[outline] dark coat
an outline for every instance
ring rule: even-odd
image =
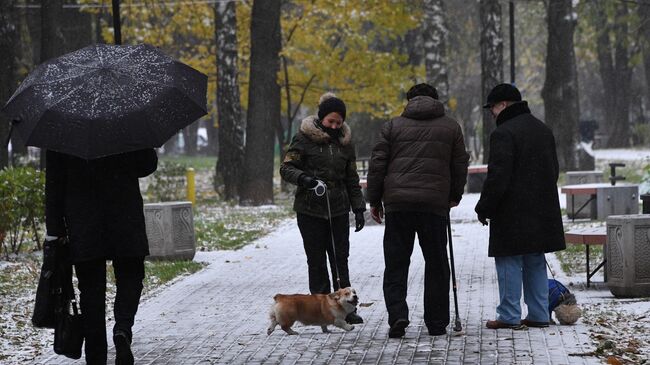
[[[149,254],[143,210],[143,203],[137,178],[147,176],[157,169],[157,158],[155,150],[148,149],[91,160],[86,160],[73,156],[52,151],[47,151],[46,166],[46,218],[47,234],[51,236],[69,236],[71,248],[71,257],[74,263],[103,258],[130,257],[145,256]]]
[[[299,176],[304,173],[317,178],[325,182],[329,190],[331,214],[335,216],[349,213],[351,207],[354,212],[365,211],[365,204],[359,183],[359,178],[356,168],[356,158],[353,144],[351,142],[351,132],[349,126],[344,122],[342,129],[343,134],[338,140],[334,141],[322,130],[316,126],[317,116],[310,116],[303,120],[299,130],[293,138],[280,169],[281,176],[286,181],[297,185]],[[323,218],[328,218],[327,203],[324,196],[318,197],[312,191],[298,185],[295,195],[294,208],[296,212]]]
[[[369,168],[367,196],[371,206],[381,206],[382,198],[385,212],[402,211],[418,211],[429,212],[444,216],[449,212],[450,201],[460,202],[466,181],[469,156],[466,151],[461,127],[455,120],[445,115],[443,103],[428,96],[418,96],[409,101],[402,115],[385,123],[378,141],[373,150]]]
[[[554,137],[551,130],[541,121],[532,116],[526,102],[518,102],[501,111],[497,119],[497,127],[490,137],[490,150],[487,179],[484,183],[480,199],[475,209],[479,216],[490,218],[489,256],[512,256],[516,255],[551,252],[565,249],[564,233],[558,196],[557,185],[559,170]]]

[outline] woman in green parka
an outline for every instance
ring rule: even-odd
[[[334,278],[331,286],[327,266],[327,259],[329,258],[332,277],[336,277],[336,265],[339,275],[341,288],[350,287],[348,267],[349,245],[349,213],[351,208],[355,215],[355,232],[361,231],[365,223],[364,214],[365,206],[356,169],[356,159],[349,126],[345,123],[346,109],[344,102],[331,93],[326,93],[320,98],[317,116],[310,116],[304,119],[289,148],[280,169],[281,176],[285,180],[298,186],[296,191],[294,205],[308,263],[309,285],[312,294],[326,294],[339,289],[339,285]],[[332,248],[326,196],[329,195],[332,227],[335,244],[335,256]],[[327,195],[317,196],[313,190],[320,182],[324,183],[328,191]],[[355,313],[351,313],[346,319],[350,323],[363,323],[362,318]]]

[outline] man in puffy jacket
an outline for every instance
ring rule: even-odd
[[[525,325],[532,327],[547,327],[549,323],[547,274],[544,253],[565,249],[564,233],[556,183],[559,175],[559,169],[553,133],[543,122],[533,116],[517,88],[509,84],[499,84],[491,91],[483,108],[489,108],[498,125],[490,137],[490,148],[487,178],[482,189],[481,197],[475,209],[479,220],[486,226],[490,222],[489,256],[495,258],[500,300],[496,310],[497,318],[487,322],[487,328],[515,328]],[[520,302],[523,285],[524,300],[528,308],[527,317],[522,320]]]
[[[449,291],[450,275],[446,245],[446,226],[450,208],[460,203],[466,179],[469,156],[466,151],[461,127],[455,120],[445,115],[444,105],[439,101],[436,89],[427,84],[417,84],[407,92],[408,103],[401,116],[392,119],[385,124],[372,154],[369,168],[367,193],[373,219],[380,223],[385,214],[384,254],[385,264],[383,291],[389,316],[388,321],[390,326],[389,337],[395,338],[402,337],[409,323],[406,299],[409,265],[416,232],[425,260],[424,320],[430,335],[444,335],[449,321]]]

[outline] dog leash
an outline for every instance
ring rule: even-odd
[[[556,280],[555,275],[553,270],[550,266],[547,260],[546,261],[546,257],[543,258],[545,258],[545,262],[548,269],[551,274],[553,279]]]
[[[325,194],[327,205],[328,215],[328,219],[330,230],[330,236],[331,240],[333,257],[334,261],[334,265],[336,276],[336,281],[340,290],[341,288],[340,278],[336,256],[335,242],[334,239],[330,204],[329,191],[326,186],[321,180],[317,180],[318,184],[312,189],[317,196],[321,197]]]

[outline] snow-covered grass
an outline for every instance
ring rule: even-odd
[[[290,200],[285,197],[277,200],[278,205],[261,207],[250,207],[234,206],[224,203],[198,207],[195,216],[195,225],[197,244],[197,249],[202,251],[220,249],[237,249],[269,232],[282,221],[294,215],[290,207]]]

